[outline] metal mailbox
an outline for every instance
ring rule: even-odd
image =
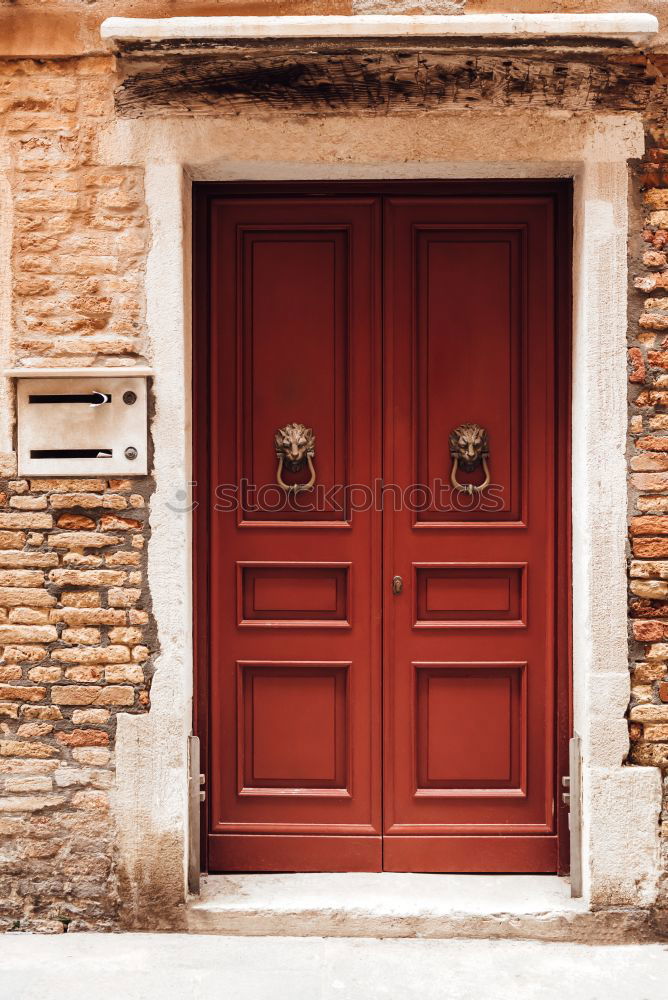
[[[126,375],[110,376],[106,372],[102,376],[95,373],[53,377],[17,377],[18,471],[21,476],[112,476],[145,475],[148,469],[147,442],[147,390],[146,377]]]

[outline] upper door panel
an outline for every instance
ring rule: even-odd
[[[309,199],[236,199],[214,204],[210,227],[214,279],[211,289],[212,317],[221,316],[225,309],[226,365],[234,366],[226,373],[227,392],[232,388],[236,402],[234,464],[228,468],[226,481],[238,484],[240,491],[239,524],[251,529],[266,524],[308,525],[315,522],[345,528],[350,524],[346,487],[353,481],[365,482],[368,471],[357,439],[360,413],[352,411],[353,364],[369,366],[369,359],[352,358],[352,337],[376,328],[377,291],[370,277],[377,265],[374,225],[380,211],[377,199],[319,199],[317,203]],[[277,429],[293,422],[304,424],[315,435],[315,462],[320,502],[307,492],[295,493],[286,505],[284,491],[278,488],[274,439]],[[309,478],[305,470],[294,473],[286,467],[282,477],[288,485],[303,483]]]
[[[433,484],[435,501],[416,515],[419,523],[519,520],[521,515],[522,417],[525,390],[523,364],[526,321],[523,308],[522,277],[526,246],[525,228],[517,225],[497,228],[473,223],[469,226],[420,224],[413,226],[410,282],[415,294],[416,326],[415,349],[416,449],[416,483]],[[448,439],[452,429],[467,421],[492,430],[490,440],[495,491],[488,496],[488,510],[473,513],[468,509],[438,512],[437,484],[449,485]],[[458,479],[464,484],[476,479],[461,468]]]

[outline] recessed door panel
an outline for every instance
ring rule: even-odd
[[[464,789],[480,789],[493,796],[492,789],[511,788],[520,794],[526,761],[523,730],[526,713],[524,689],[525,665],[491,663],[472,663],[414,664],[416,693],[414,728],[416,741],[417,794],[428,795],[431,789],[449,789],[452,796]]]
[[[239,625],[243,627],[267,628],[311,626],[330,627],[350,627],[350,564],[303,563],[292,562],[288,563],[271,563],[239,564],[238,585]]]
[[[416,223],[412,230],[411,275],[406,275],[415,293],[414,342],[414,397],[417,402],[415,428],[417,465],[414,482],[430,487],[434,500],[416,511],[417,523],[515,521],[521,518],[522,406],[524,393],[523,346],[526,325],[523,313],[522,268],[526,253],[526,227],[517,225],[502,229],[472,223],[462,230],[454,226]],[[464,423],[475,423],[487,429],[490,438],[492,487],[485,492],[483,510],[471,505],[467,496],[451,497],[448,493],[450,466],[448,446],[452,429]],[[458,475],[462,484],[476,483],[476,476],[461,468]]]
[[[261,789],[283,789],[292,793],[296,789],[339,788],[348,795],[349,726],[348,664],[296,663],[239,663],[238,667],[240,699],[238,721],[239,741],[240,793]]]
[[[525,626],[526,622],[526,564],[507,565],[494,563],[476,565],[468,564],[433,564],[415,567],[416,625],[430,627],[451,627],[463,624],[498,627],[504,623],[511,627]]]
[[[240,306],[237,353],[241,361],[238,424],[241,434],[239,481],[244,487],[243,519],[249,522],[345,519],[345,511],[325,502],[321,510],[308,510],[310,497],[306,492],[287,495],[276,483],[276,459],[272,445],[277,428],[296,421],[315,431],[318,483],[325,488],[348,482],[347,440],[348,334],[349,230],[345,228],[240,225],[236,231]],[[282,476],[288,484],[305,482],[305,475],[285,470]]]

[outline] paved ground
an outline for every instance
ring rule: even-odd
[[[668,945],[596,946],[498,941],[217,937],[198,935],[125,935],[69,934],[51,938],[9,933],[0,937],[0,1000],[198,1000],[493,1000],[661,1000],[668,995]]]

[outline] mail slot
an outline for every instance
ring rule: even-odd
[[[52,403],[56,404],[71,403],[79,403],[93,405],[99,405],[111,402],[111,394],[103,393],[96,389],[95,391],[87,393],[63,393],[59,394],[39,393],[29,394],[28,401],[31,404]]]
[[[145,377],[138,377],[98,375],[94,374],[72,377],[17,377],[18,471],[21,476],[53,476],[142,475],[147,474],[147,393]]]

